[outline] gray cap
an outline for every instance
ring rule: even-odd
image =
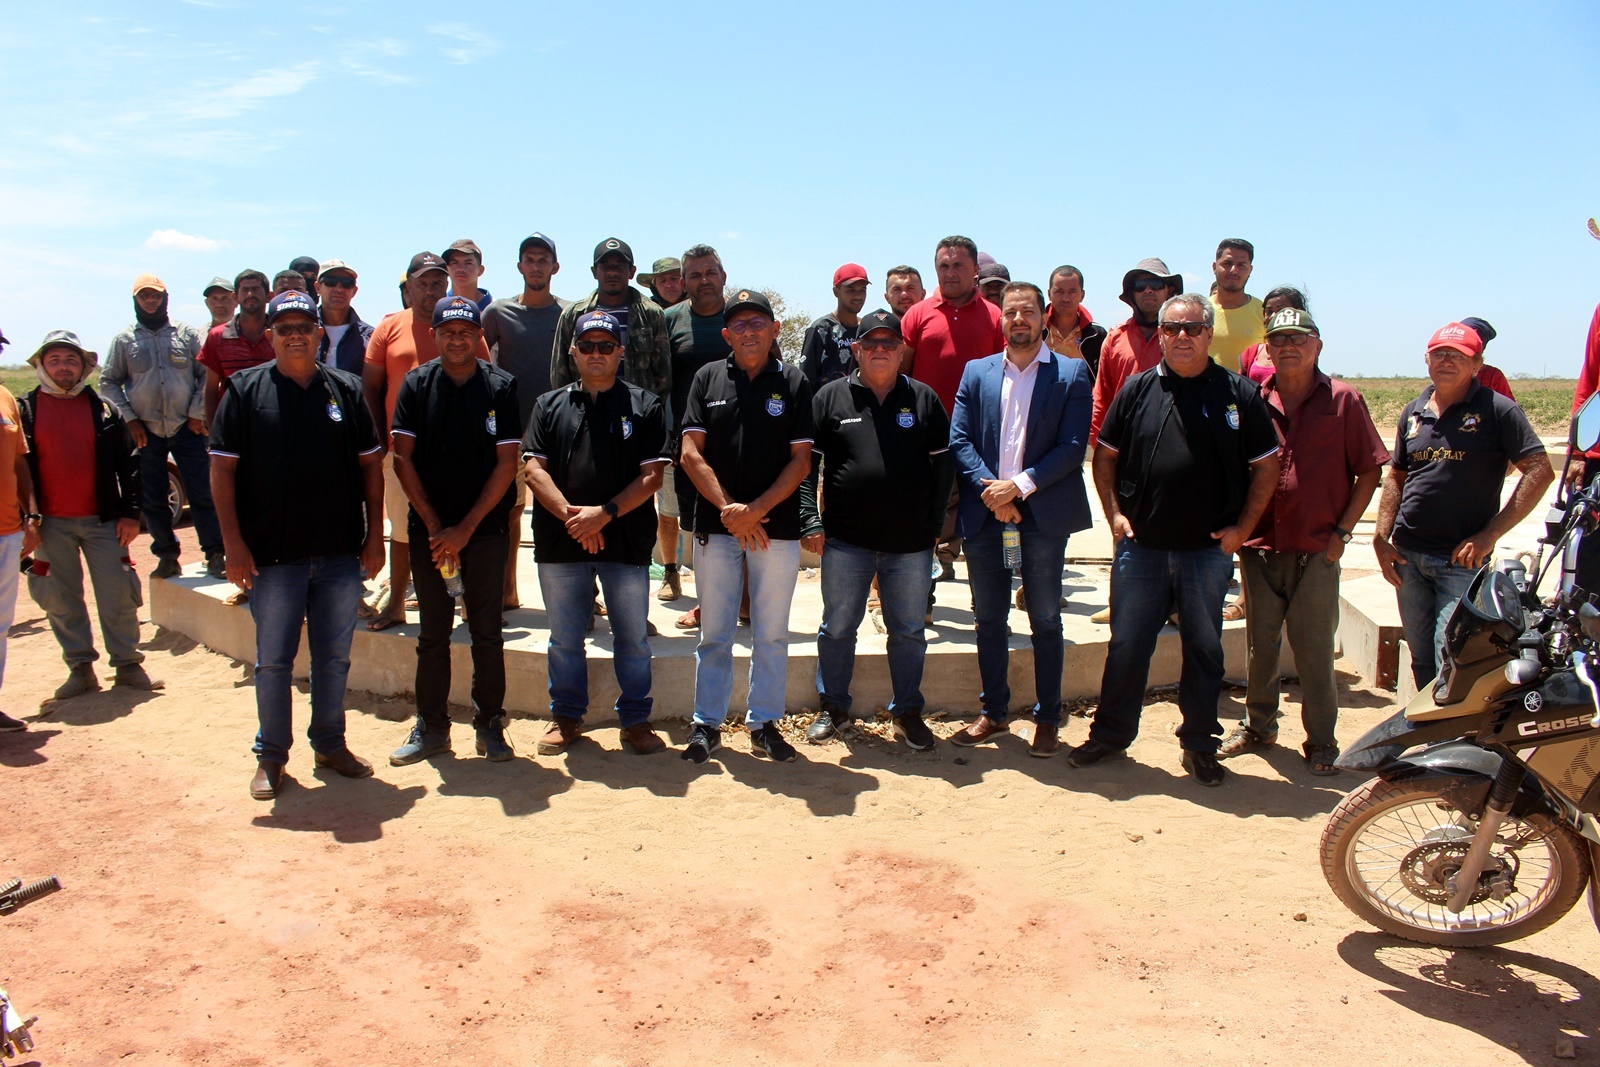
[[[232,281],[219,276],[212,279],[210,283],[206,285],[202,292],[202,296],[209,296],[210,292],[216,289],[221,289],[231,293],[235,292],[235,287]]]
[[[1132,284],[1138,274],[1149,274],[1167,282],[1176,294],[1183,292],[1183,280],[1181,275],[1169,272],[1167,266],[1161,259],[1152,257],[1139,261],[1135,267],[1124,275],[1122,286],[1121,300],[1132,305]]]
[[[1008,282],[1012,280],[1008,269],[1005,265],[997,263],[991,263],[980,267],[978,274],[979,284],[996,280],[1002,280]]]
[[[76,334],[67,330],[53,330],[46,334],[42,342],[27,361],[30,366],[37,367],[44,351],[53,347],[68,347],[77,350],[83,358],[87,369],[95,368],[98,362],[98,354],[83,347]]]

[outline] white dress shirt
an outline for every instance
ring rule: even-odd
[[[1041,342],[1034,358],[1020,370],[1008,355],[1002,358],[1002,384],[1000,400],[1000,443],[996,475],[999,480],[1010,480],[1017,486],[1019,498],[1026,498],[1036,490],[1035,484],[1025,471],[1026,430],[1039,366],[1042,362],[1053,358],[1053,353]]]

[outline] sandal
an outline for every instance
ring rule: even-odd
[[[1276,743],[1276,737],[1266,738],[1258,734],[1245,724],[1240,722],[1221,742],[1216,753],[1218,759],[1226,759],[1269,748]]]
[[[387,611],[390,599],[390,582],[384,578],[378,591],[371,600],[363,599],[358,602],[357,614],[358,618],[369,619],[382,615]]]
[[[1305,754],[1309,772],[1313,775],[1320,776],[1338,776],[1342,770],[1335,764],[1340,754],[1339,750],[1336,746],[1328,745],[1326,746],[1307,746]]]
[[[1239,601],[1233,601],[1225,604],[1222,613],[1222,618],[1224,622],[1242,620],[1246,615],[1246,609],[1244,604]]]

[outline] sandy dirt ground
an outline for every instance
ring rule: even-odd
[[[247,666],[145,625],[150,670],[168,683],[162,694],[108,691],[38,710],[63,674],[56,644],[24,591],[10,645],[3,707],[31,721],[28,733],[0,735],[0,876],[59,874],[65,889],[0,919],[0,981],[38,1022],[34,1064],[453,1064],[604,1065],[899,1063],[1553,1064],[1564,1039],[1580,1063],[1600,1061],[1600,939],[1582,905],[1553,928],[1508,948],[1451,952],[1375,935],[1341,907],[1322,880],[1315,847],[1326,814],[1356,778],[1314,779],[1303,770],[1292,687],[1281,749],[1231,762],[1228,784],[1208,791],[1180,774],[1171,703],[1151,703],[1131,759],[1081,771],[1026,755],[1027,723],[996,747],[911,754],[873,726],[777,767],[751,757],[743,732],[730,732],[722,758],[696,769],[670,753],[643,759],[621,750],[615,727],[599,727],[564,757],[533,757],[540,722],[513,723],[519,759],[494,766],[472,755],[471,729],[458,717],[455,758],[391,769],[385,757],[405,736],[406,704],[350,694],[349,742],[379,766],[377,779],[351,782],[313,769],[302,735],[277,802],[249,799],[255,700]],[[1344,738],[1384,716],[1389,699],[1346,676]],[[1067,738],[1081,741],[1086,721],[1072,719]]]

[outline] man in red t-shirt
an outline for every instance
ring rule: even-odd
[[[258,270],[244,270],[237,275],[234,284],[239,311],[232,321],[211,328],[198,358],[207,370],[203,404],[205,420],[208,427],[220,400],[223,382],[234,372],[274,360],[274,355],[266,324],[265,311],[268,294],[268,278]]]
[[[948,414],[953,409],[956,392],[967,362],[1004,351],[1005,340],[1001,330],[999,308],[981,297],[978,286],[978,251],[972,239],[957,235],[943,238],[936,247],[935,268],[939,287],[931,297],[911,307],[902,318],[902,332],[906,346],[904,370],[910,377],[932,387]],[[954,578],[953,562],[960,553],[961,542],[955,532],[959,488],[953,490],[944,530],[935,552],[942,569],[937,581]]]
[[[435,305],[445,296],[450,280],[444,259],[430,252],[420,252],[411,258],[406,277],[407,309],[387,317],[373,331],[365,351],[362,379],[364,396],[387,448],[390,423],[403,380],[409,371],[439,357],[431,323]],[[405,590],[410,569],[407,523],[409,501],[394,471],[392,453],[384,457],[385,509],[390,528],[390,593],[387,603],[368,624],[369,630],[380,631],[405,622]],[[487,363],[490,359],[488,346],[479,336],[477,358]]]
[[[1120,298],[1132,308],[1132,316],[1122,324],[1110,330],[1102,345],[1094,392],[1094,401],[1090,432],[1090,445],[1095,446],[1107,410],[1125,381],[1133,375],[1155,367],[1163,358],[1157,334],[1159,311],[1164,301],[1183,292],[1182,275],[1170,273],[1164,262],[1158,258],[1148,258],[1141,261],[1124,275]]]
[[[30,593],[46,614],[70,672],[52,699],[63,700],[102,688],[92,664],[98,659],[83,590],[83,562],[87,562],[101,628],[117,686],[146,690],[161,688],[142,668],[137,610],[142,601],[138,577],[129,559],[128,548],[139,531],[139,464],[130,435],[120,414],[86,383],[98,359],[69,331],[52,331],[29,360],[41,383],[20,400],[19,407],[35,497],[40,511],[39,542],[27,570]]]

